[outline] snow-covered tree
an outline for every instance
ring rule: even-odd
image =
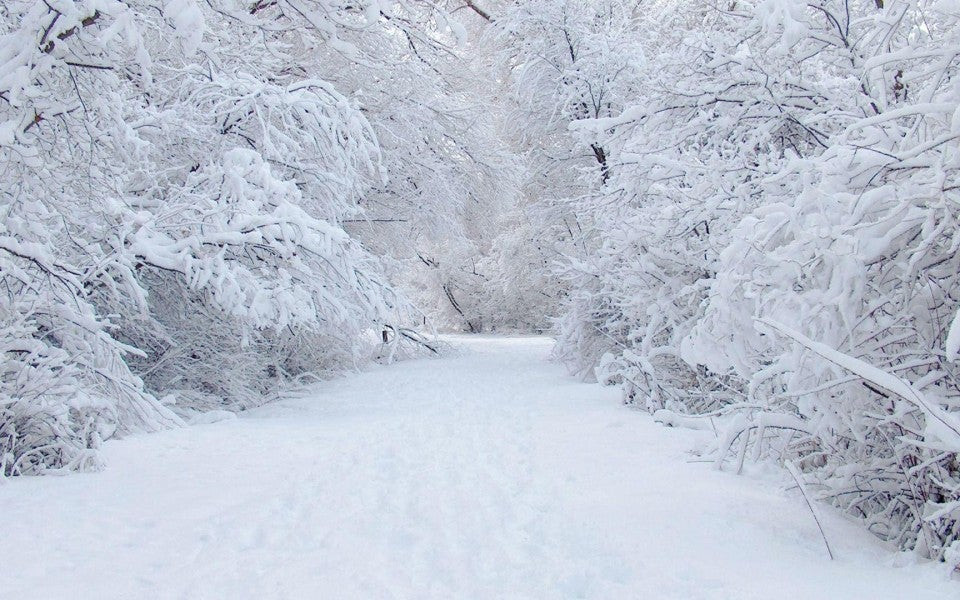
[[[955,276],[956,132],[957,9],[943,2],[770,1],[733,3],[722,10],[710,3],[648,5],[645,83],[635,105],[615,116],[574,123],[574,130],[607,150],[609,175],[604,185],[573,204],[592,219],[587,253],[571,256],[564,272],[572,288],[560,332],[559,354],[587,374],[598,366],[602,378],[623,383],[628,398],[650,408],[729,417],[727,433],[719,438],[718,457],[748,450],[795,461],[826,497],[866,521],[874,532],[933,557],[951,556],[957,528],[957,425],[950,325],[956,312]]]
[[[334,2],[69,1],[38,3],[24,0],[5,4],[0,13],[4,29],[0,44],[0,149],[2,153],[3,279],[7,293],[2,307],[5,362],[0,441],[5,475],[85,465],[93,447],[113,431],[154,429],[178,422],[168,403],[176,400],[180,414],[212,405],[244,406],[291,377],[355,362],[367,341],[366,330],[399,325],[403,303],[386,283],[379,262],[343,231],[344,220],[360,216],[362,195],[384,179],[377,136],[358,106],[321,77],[320,47],[355,55],[355,46],[344,39],[357,31],[380,27],[409,32],[429,29],[437,8],[415,12],[398,3],[341,4]]]
[[[570,201],[588,193],[610,176],[608,150],[595,140],[570,134],[569,125],[580,119],[610,117],[619,113],[639,89],[637,62],[642,55],[636,33],[641,11],[634,3],[561,0],[539,0],[487,8],[493,22],[483,40],[497,61],[497,78],[509,86],[510,93],[504,95],[501,136],[523,159],[518,189],[512,202],[505,204],[499,227],[480,268],[486,278],[479,294],[494,311],[485,311],[491,327],[540,330],[547,326],[566,294],[566,283],[553,275],[559,257],[584,252],[592,222],[590,215],[576,212]]]
[[[784,450],[804,467],[826,496],[854,515],[863,516],[875,533],[940,559],[957,540],[959,493],[956,454],[959,449],[956,376],[948,336],[959,303],[956,292],[957,146],[956,116],[960,100],[955,83],[960,13],[943,2],[827,3],[807,9],[789,4],[763,30],[781,40],[793,55],[819,50],[818,62],[846,67],[844,93],[826,99],[842,129],[829,139],[826,151],[810,159],[794,158],[765,183],[765,202],[741,221],[721,255],[707,310],[687,348],[689,359],[747,381],[741,411],[745,416],[727,439],[779,445],[763,438],[764,424],[771,414],[795,415]],[[837,85],[816,71],[807,77]]]

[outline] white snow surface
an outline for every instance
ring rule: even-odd
[[[447,358],[404,362],[320,385],[307,393],[228,420],[107,442],[105,472],[62,477],[20,478],[0,483],[0,599],[212,598],[237,599],[455,598],[738,599],[758,598],[929,599],[960,598],[960,583],[949,581],[941,565],[914,564],[824,506],[824,526],[838,560],[830,561],[802,496],[771,473],[737,476],[696,460],[688,451],[705,432],[667,428],[618,402],[618,391],[574,380],[547,360],[552,340],[532,337],[502,338],[472,336],[451,338],[463,351]]]

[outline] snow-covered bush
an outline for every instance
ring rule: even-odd
[[[827,497],[854,515],[862,516],[877,534],[940,559],[958,535],[960,500],[956,428],[959,391],[947,336],[957,308],[958,188],[957,114],[960,98],[955,84],[960,13],[943,2],[889,2],[880,10],[866,2],[853,13],[849,37],[858,41],[850,61],[860,93],[838,98],[836,112],[844,127],[823,154],[811,160],[795,159],[767,182],[766,202],[742,220],[721,256],[706,313],[687,349],[689,359],[719,371],[730,372],[747,382],[745,398],[737,410],[747,416],[732,433],[748,440],[771,412],[795,415],[792,435],[775,450],[796,457]],[[824,36],[816,11],[794,11],[785,27],[811,39]],[[756,432],[755,444],[772,443]]]
[[[607,180],[572,203],[579,222],[590,224],[581,238],[587,251],[569,256],[561,272],[572,287],[560,327],[558,354],[579,371],[624,384],[628,399],[654,409],[727,416],[728,430],[718,441],[718,459],[748,450],[795,461],[821,496],[866,521],[872,532],[939,559],[958,536],[957,389],[953,361],[960,334],[947,341],[957,309],[957,110],[958,10],[947,2],[766,0],[734,3],[722,12],[710,3],[654,4],[646,27],[644,85],[635,105],[616,116],[573,123],[576,135],[607,150]]]
[[[180,422],[175,414],[217,405],[246,407],[294,377],[356,364],[382,327],[399,325],[404,305],[385,280],[380,262],[344,231],[344,221],[361,215],[360,199],[384,178],[377,135],[357,105],[324,79],[316,48],[326,45],[348,55],[356,48],[342,38],[402,14],[402,31],[417,31],[438,9],[426,6],[418,23],[402,4],[313,2],[59,0],[52,3],[17,0],[0,6],[0,201],[0,258],[5,292],[0,309],[4,362],[0,409],[0,454],[3,474],[33,473],[59,467],[78,468],[94,464],[93,448],[112,433],[156,429]]]
[[[133,76],[146,57],[136,55],[141,41],[128,6],[118,2],[61,2],[49,3],[7,2],[0,10],[3,31],[0,40],[0,190],[2,245],[0,249],[0,275],[4,290],[0,312],[2,323],[3,371],[0,404],[0,474],[30,474],[50,468],[83,468],[97,465],[94,451],[101,440],[119,431],[158,429],[179,420],[147,392],[124,358],[139,351],[118,342],[110,314],[100,311],[96,297],[143,297],[131,266],[112,248],[111,206],[115,203],[116,170],[129,165],[130,144],[124,136],[127,105],[120,101],[123,76]]]
[[[717,256],[740,216],[763,201],[764,190],[758,184],[793,155],[814,155],[823,149],[818,140],[829,127],[813,102],[805,103],[798,99],[820,97],[820,90],[797,83],[805,66],[789,56],[778,56],[771,49],[777,42],[744,32],[742,16],[724,16],[696,3],[670,13],[654,12],[641,29],[651,35],[649,48],[644,49],[643,93],[634,100],[640,102],[614,117],[577,122],[572,127],[582,137],[608,149],[609,173],[606,184],[573,203],[581,221],[592,221],[593,250],[588,256],[572,256],[562,272],[572,283],[570,308],[560,325],[560,355],[585,375],[602,362],[601,377],[626,382],[628,393],[652,409],[668,407],[683,410],[714,408],[729,396],[705,379],[703,372],[680,358],[680,343],[700,317]]]
[[[141,330],[135,313],[121,325],[120,335],[141,348],[152,348],[143,367],[148,382],[156,391],[182,389],[206,393],[226,404],[251,403],[266,384],[335,364],[351,364],[357,360],[364,329],[390,319],[395,302],[374,261],[337,226],[310,216],[301,206],[305,203],[295,182],[278,180],[269,165],[253,150],[235,149],[227,152],[219,163],[198,170],[189,177],[189,194],[179,199],[167,199],[176,218],[146,221],[122,242],[140,260],[148,292],[149,328]]]

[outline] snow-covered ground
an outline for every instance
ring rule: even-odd
[[[838,559],[828,560],[814,521],[797,492],[785,492],[767,477],[736,476],[694,461],[687,451],[699,433],[662,427],[647,416],[618,404],[617,391],[575,381],[546,359],[551,343],[547,338],[455,338],[464,351],[450,358],[404,362],[322,385],[306,396],[279,402],[236,419],[107,443],[105,473],[9,480],[0,489],[0,599],[84,599],[221,598],[225,599],[462,598],[733,599],[748,598],[929,599],[960,598],[960,583],[950,582],[939,565],[893,566],[898,557],[857,526],[824,509],[825,526]]]

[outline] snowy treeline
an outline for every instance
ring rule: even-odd
[[[472,152],[493,128],[479,119],[477,103],[453,80],[463,29],[432,3],[318,0],[11,0],[0,7],[0,323],[3,358],[0,386],[0,476],[96,466],[99,442],[117,433],[157,430],[209,409],[240,409],[261,402],[289,382],[358,364],[386,331],[391,342],[416,335],[402,328],[423,321],[392,284],[389,264],[369,250],[388,236],[348,232],[353,222],[410,221],[407,231],[461,223],[462,197],[490,180],[477,174],[501,160],[494,143]]]
[[[553,149],[538,145],[529,151],[551,156],[556,170],[577,175],[577,186],[549,187],[531,206],[557,214],[554,242],[557,277],[563,282],[557,355],[576,371],[622,385],[628,398],[670,423],[708,416],[719,429],[717,461],[769,456],[798,465],[810,489],[865,522],[871,531],[906,548],[960,563],[960,374],[954,362],[960,347],[960,325],[953,324],[960,304],[960,190],[960,3],[944,0],[769,0],[717,2],[534,0],[509,11],[499,27],[513,40],[518,105],[541,114]]]

